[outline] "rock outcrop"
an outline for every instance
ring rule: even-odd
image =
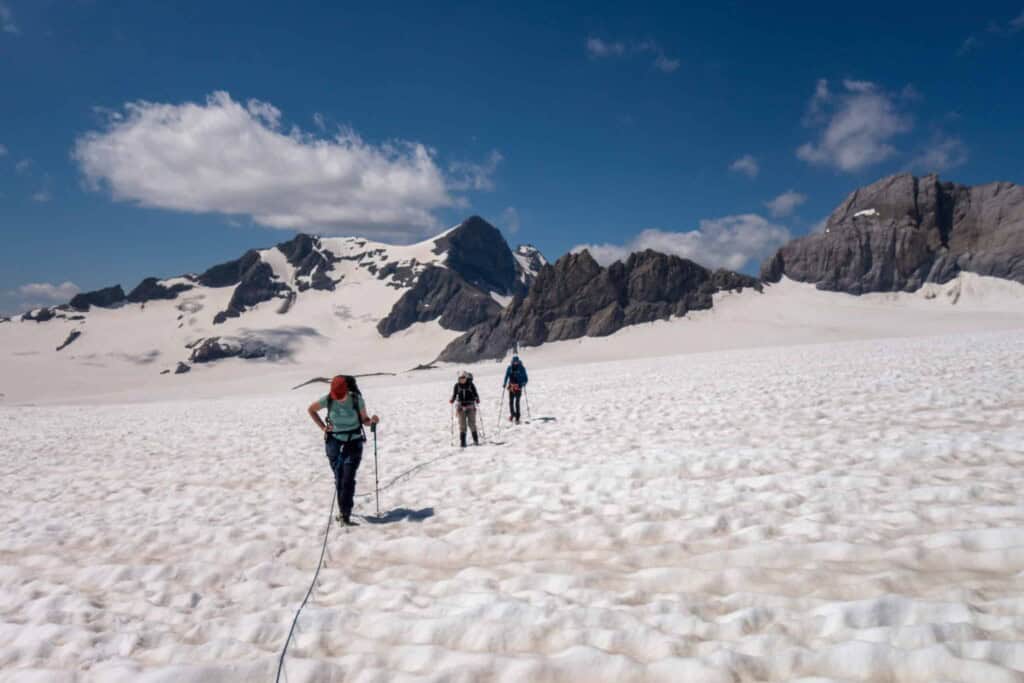
[[[464,332],[483,322],[496,319],[503,311],[491,293],[503,296],[525,295],[537,269],[531,269],[532,264],[545,262],[536,248],[528,247],[522,255],[526,262],[515,256],[499,230],[478,216],[473,216],[435,242],[434,253],[439,254],[447,253],[444,266],[429,265],[421,270],[405,267],[412,286],[399,299],[385,318],[378,323],[377,329],[385,338],[414,324],[438,319],[441,327]],[[388,266],[397,271],[395,263]]]
[[[435,253],[448,252],[445,266],[457,273],[469,283],[484,291],[491,291],[504,295],[514,294],[517,290],[517,267],[510,248],[499,230],[480,217],[473,215],[457,227],[436,241]]]
[[[335,259],[329,251],[322,249],[319,239],[305,234],[298,234],[294,239],[277,244],[277,249],[284,254],[289,264],[295,268],[295,285],[300,292],[312,289],[334,291],[336,282],[326,274],[332,269],[332,265]]]
[[[971,187],[941,181],[935,174],[919,178],[906,174],[889,177],[852,193],[828,218],[823,231],[794,240],[778,250],[762,267],[762,279],[773,283],[785,276],[798,281],[813,283],[820,289],[858,294],[879,291],[914,291],[927,282],[945,283],[965,271],[1024,282],[1024,187],[1008,183],[995,183]]]
[[[754,278],[725,270],[711,271],[689,260],[648,250],[633,254],[624,262],[619,261],[606,268],[600,266],[587,251],[568,254],[553,265],[543,266],[525,298],[518,298],[495,319],[478,325],[454,341],[440,354],[438,361],[467,362],[503,356],[515,343],[528,346],[586,336],[606,336],[626,326],[684,315],[689,311],[711,308],[715,292],[750,287],[760,290],[760,282]]]
[[[193,289],[194,285],[183,283],[177,283],[169,287],[162,284],[158,278],[152,277],[146,278],[127,295],[127,301],[134,303],[142,303],[153,300],[171,300],[176,298],[179,293]]]
[[[126,298],[123,290],[120,285],[113,286],[89,292],[81,293],[74,296],[70,301],[68,305],[74,310],[82,312],[88,311],[92,305],[104,308],[108,308],[113,307],[124,302]]]
[[[460,331],[468,330],[473,326],[497,317],[501,312],[501,307],[487,294],[466,282],[461,276],[448,269],[432,266],[421,273],[413,286],[400,297],[388,315],[378,323],[377,329],[385,338],[416,323],[438,319],[443,328]]]
[[[77,329],[71,331],[65,340],[60,346],[56,347],[56,351],[60,351],[67,347],[75,341],[82,335],[82,331]]]
[[[277,348],[261,340],[218,337],[211,337],[204,340],[193,348],[190,357],[191,363],[205,363],[227,358],[237,357],[245,359],[264,358],[276,358],[284,354],[283,350]]]

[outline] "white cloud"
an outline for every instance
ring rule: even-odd
[[[596,260],[603,265],[627,258],[630,253],[649,249],[690,259],[706,267],[713,268],[723,267],[733,270],[739,270],[751,263],[755,265],[792,237],[787,227],[772,223],[757,214],[744,214],[700,221],[698,229],[686,232],[668,232],[655,229],[644,230],[624,245],[604,244],[585,244],[574,247],[572,251],[589,250]]]
[[[8,150],[6,146],[2,144],[0,144],[0,157],[4,157],[8,154]]]
[[[13,13],[6,4],[7,3],[0,2],[0,30],[6,33],[16,34],[20,33],[20,29],[15,22]]]
[[[501,227],[510,235],[518,232],[520,228],[520,219],[518,211],[515,207],[510,206],[503,210],[499,220]]]
[[[936,134],[924,150],[919,153],[911,162],[910,167],[927,173],[944,171],[965,164],[968,158],[968,151],[966,145],[958,138],[945,136],[941,134]]]
[[[452,162],[449,166],[449,179],[448,188],[455,191],[476,190],[494,190],[493,176],[504,157],[497,150],[493,150],[484,163],[464,162]]]
[[[793,190],[790,190],[783,193],[771,200],[764,203],[774,217],[782,217],[791,215],[797,207],[806,202],[807,196]]]
[[[32,201],[39,203],[44,203],[49,202],[52,198],[52,194],[47,189],[43,189],[34,193],[31,197]]]
[[[976,48],[980,46],[980,42],[976,36],[970,35],[960,45],[956,52],[956,56],[964,56],[975,50]]]
[[[203,103],[165,104],[142,101],[125,104],[123,113],[107,115],[105,128],[85,134],[76,141],[73,155],[92,188],[108,188],[115,200],[133,202],[143,206],[190,212],[248,216],[259,225],[287,229],[313,229],[323,233],[353,232],[388,239],[411,239],[439,226],[434,210],[464,203],[452,190],[493,188],[487,172],[500,161],[500,154],[473,169],[471,164],[456,165],[456,178],[448,178],[435,161],[435,152],[420,143],[397,140],[375,145],[362,140],[354,131],[342,129],[333,138],[321,138],[295,127],[283,131],[280,111],[271,104],[254,100],[236,103],[227,92],[215,92]]]
[[[79,287],[72,282],[66,281],[58,285],[47,283],[31,283],[20,286],[14,291],[19,295],[40,300],[44,300],[53,303],[60,303],[68,300],[74,296],[80,291]]]
[[[675,72],[681,65],[681,60],[667,56],[660,44],[652,40],[647,40],[628,44],[621,41],[608,41],[592,36],[587,38],[585,46],[588,55],[592,60],[615,57],[621,57],[627,54],[654,53],[655,57],[653,67],[665,73]]]
[[[313,116],[314,123],[320,131],[326,131],[326,120],[323,114],[316,112]]]
[[[830,93],[826,79],[820,79],[809,104],[805,125],[823,126],[819,140],[801,145],[796,152],[797,157],[812,164],[830,166],[846,172],[857,171],[887,159],[896,152],[889,140],[912,129],[912,119],[900,111],[895,98],[868,81],[843,81],[845,93],[837,94]]]
[[[18,161],[15,165],[15,169],[18,174],[24,174],[28,172],[31,168],[33,164],[31,159],[26,158]]]
[[[680,60],[669,58],[663,54],[659,54],[656,58],[654,64],[656,68],[666,73],[671,73],[677,70],[680,65]]]
[[[596,37],[588,37],[585,44],[587,55],[592,58],[597,59],[616,56],[622,56],[626,50],[625,44],[621,42],[609,42]]]
[[[728,168],[732,171],[742,173],[751,178],[757,177],[759,170],[759,165],[756,159],[751,154],[746,154],[733,162]]]
[[[60,284],[42,283],[32,283],[26,284],[9,291],[0,293],[0,301],[5,309],[10,313],[21,312],[43,307],[66,303],[81,290],[74,282],[66,281]]]

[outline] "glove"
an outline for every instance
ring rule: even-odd
[[[449,402],[451,404],[455,403],[454,402],[454,399],[450,399]]]

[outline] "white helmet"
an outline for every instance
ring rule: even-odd
[[[468,372],[463,370],[458,373],[458,378],[460,379],[464,379],[464,378],[468,379],[470,376]]]

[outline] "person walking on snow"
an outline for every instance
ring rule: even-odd
[[[520,404],[522,393],[528,381],[528,377],[525,367],[521,362],[518,355],[513,355],[510,365],[507,368],[503,384],[503,390],[507,386],[509,394],[510,421],[514,421],[519,425],[521,416],[520,409]]]
[[[480,401],[479,396],[470,374],[465,371],[459,371],[458,380],[454,387],[452,397],[448,403],[455,403],[458,416],[461,447],[466,448],[466,439],[467,421],[471,431],[474,445],[479,445],[476,421],[477,407]]]
[[[326,455],[334,474],[341,521],[347,526],[356,525],[351,520],[354,498],[356,474],[361,461],[363,447],[366,437],[362,425],[375,425],[380,421],[378,416],[367,417],[365,403],[353,377],[340,375],[333,377],[329,393],[308,406],[308,412],[314,422],[324,433]],[[319,412],[326,408],[326,423],[320,419]]]

